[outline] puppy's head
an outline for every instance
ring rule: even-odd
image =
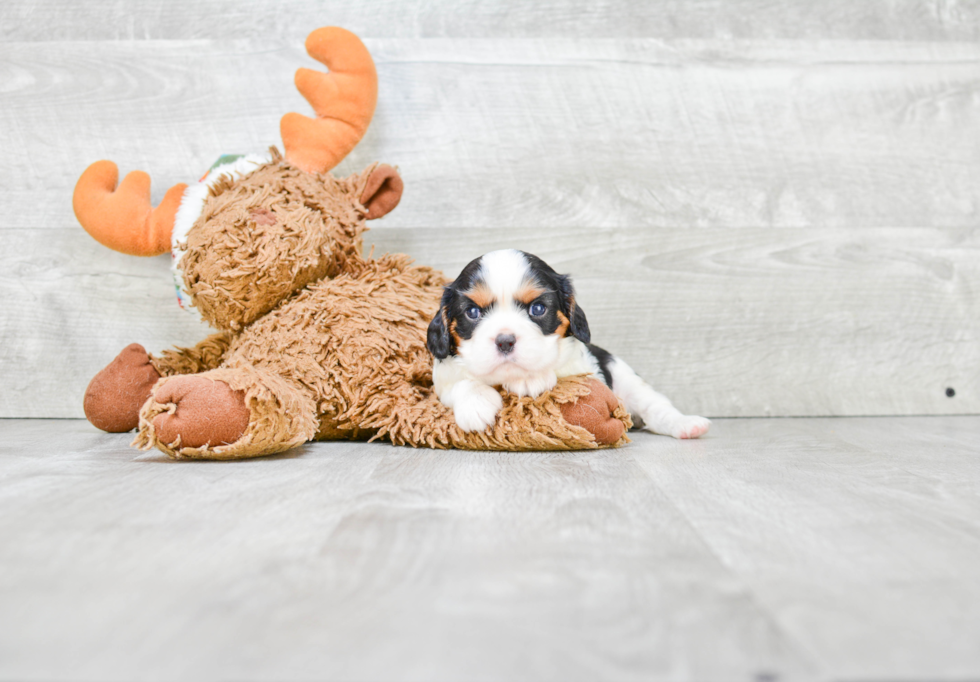
[[[561,340],[571,336],[585,343],[591,339],[585,313],[576,305],[572,283],[568,276],[558,274],[538,257],[515,250],[503,250],[489,253],[469,263],[455,280],[445,288],[439,309],[428,328],[427,346],[437,361],[455,357],[474,375],[495,383],[519,378],[525,374],[554,368],[558,360]]]

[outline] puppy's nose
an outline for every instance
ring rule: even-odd
[[[517,338],[512,334],[499,334],[495,340],[496,346],[499,352],[506,355],[512,352]]]

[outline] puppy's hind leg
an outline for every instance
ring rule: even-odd
[[[642,379],[621,359],[613,357],[607,367],[612,379],[612,390],[623,402],[632,415],[640,417],[644,423],[644,428],[658,434],[667,435],[680,439],[698,438],[706,433],[711,425],[709,420],[699,416],[685,415],[675,408],[667,397],[657,392]]]

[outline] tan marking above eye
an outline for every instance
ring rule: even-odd
[[[546,292],[547,291],[531,283],[525,283],[514,293],[514,300],[529,305]]]
[[[483,283],[478,283],[469,290],[462,293],[471,300],[474,304],[485,310],[497,301],[492,291]]]

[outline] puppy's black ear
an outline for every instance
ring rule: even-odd
[[[570,277],[566,275],[559,275],[557,289],[562,313],[570,320],[568,331],[570,335],[584,343],[589,343],[591,339],[590,331],[585,313],[576,303],[573,286]]]
[[[455,347],[449,328],[449,312],[454,294],[450,284],[444,290],[440,307],[428,327],[427,334],[427,348],[436,359],[443,360],[451,354],[455,354]]]
[[[584,311],[574,303],[573,299],[573,309],[571,318],[570,329],[571,335],[584,343],[590,343],[591,339],[591,335],[588,323]]]

